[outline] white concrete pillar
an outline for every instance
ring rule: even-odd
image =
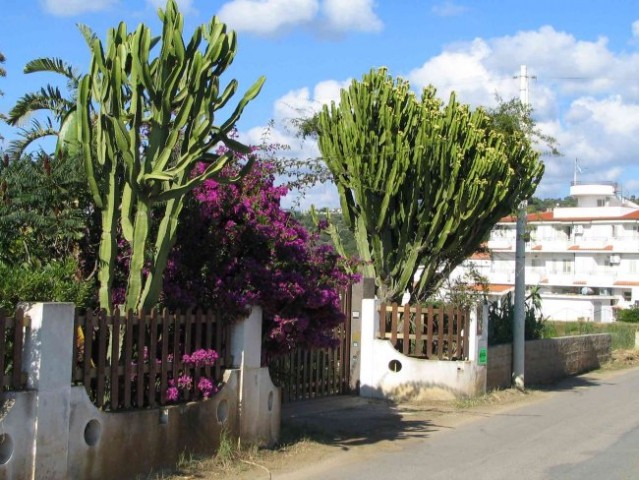
[[[375,299],[362,299],[361,324],[361,352],[360,375],[360,395],[366,397],[372,396],[373,392],[376,388],[375,374],[374,369],[374,342],[379,329],[379,313],[377,309],[377,303]]]
[[[74,326],[74,305],[70,303],[38,303],[21,305],[30,319],[30,327],[27,332],[23,354],[23,363],[28,375],[27,387],[36,391],[35,434],[33,446],[36,478],[48,479],[67,478],[67,467],[71,385],[73,358]]]
[[[272,382],[267,368],[261,366],[262,328],[262,309],[254,306],[250,315],[232,326],[230,343],[233,367],[240,369],[239,401],[240,405],[239,422],[240,442],[251,444],[273,444],[278,440],[279,436],[281,412],[281,400],[280,391]]]
[[[252,307],[250,315],[246,318],[237,322],[232,325],[231,336],[231,347],[232,364],[233,368],[239,368],[243,366],[247,368],[261,368],[262,323],[262,311],[261,307]]]

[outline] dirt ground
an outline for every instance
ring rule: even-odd
[[[160,473],[147,478],[155,480],[220,479],[256,480],[276,477],[283,480],[301,469],[320,462],[342,462],[348,455],[363,458],[376,452],[402,448],[403,443],[427,438],[435,432],[451,428],[482,416],[487,416],[531,402],[537,401],[554,392],[552,386],[522,392],[512,389],[495,391],[476,399],[461,401],[431,401],[397,404],[386,401],[349,396],[320,399],[294,404],[284,405],[282,413],[282,427],[280,445],[270,449],[238,449],[229,443],[222,453],[213,459],[185,459],[172,474]],[[602,376],[613,375],[628,368],[639,367],[639,350],[614,351],[611,361],[599,370],[588,375]]]

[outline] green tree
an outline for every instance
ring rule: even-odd
[[[543,165],[522,130],[497,126],[493,118],[483,109],[473,110],[457,102],[453,93],[447,105],[436,98],[434,87],[425,88],[418,100],[405,80],[394,79],[383,69],[373,70],[341,92],[340,103],[324,107],[318,118],[319,147],[336,183],[345,220],[354,233],[359,255],[366,264],[364,274],[376,277],[380,299],[398,301],[407,290],[413,299],[422,299],[430,295],[454,268],[478,248],[496,222],[533,193],[543,173]],[[422,273],[418,282],[412,280],[419,269]]]
[[[57,152],[74,157],[79,150],[84,159],[89,186],[95,205],[101,212],[101,237],[99,251],[99,301],[102,308],[111,311],[111,290],[118,251],[117,236],[120,229],[126,243],[125,250],[131,254],[125,304],[126,309],[147,310],[156,304],[162,288],[162,277],[175,236],[185,196],[206,179],[215,178],[219,181],[232,181],[236,179],[220,178],[222,169],[233,156],[233,151],[248,152],[247,148],[229,137],[244,108],[259,92],[264,81],[263,76],[248,90],[222,125],[214,125],[215,114],[226,105],[238,88],[235,79],[220,90],[220,77],[232,61],[236,52],[236,35],[215,17],[208,24],[197,27],[188,45],[183,41],[183,19],[174,0],[169,0],[165,10],[158,10],[163,26],[162,36],[154,40],[148,27],[142,24],[131,34],[124,23],[109,31],[105,46],[96,36],[87,38],[92,54],[90,70],[79,81],[76,107],[65,117],[60,130]],[[229,148],[220,154],[212,151],[221,143]],[[152,51],[158,45],[158,55],[152,59]]]
[[[20,126],[18,137],[10,142],[7,152],[11,159],[19,159],[31,145],[48,136],[58,136],[64,118],[75,106],[75,97],[80,77],[68,63],[58,58],[38,58],[27,63],[24,69],[24,73],[55,73],[64,77],[67,83],[68,95],[64,95],[58,87],[49,84],[38,91],[25,94],[17,101],[8,114],[7,123],[13,126]],[[87,38],[91,38],[90,31],[85,27],[80,27]],[[43,113],[45,118],[39,118],[38,113]],[[29,126],[21,126],[29,122]]]
[[[97,225],[95,212],[86,185],[86,177],[81,163],[69,158],[52,161],[47,154],[23,155],[17,159],[0,162],[0,261],[10,265],[26,265],[37,268],[52,261],[62,261],[72,256],[80,268],[83,262],[92,258],[93,232]],[[91,262],[76,273],[80,277],[88,276],[95,265]]]

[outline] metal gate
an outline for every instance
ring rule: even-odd
[[[341,294],[341,308],[346,318],[344,324],[334,329],[334,335],[338,342],[335,348],[296,349],[288,354],[272,360],[269,366],[273,380],[281,388],[282,396],[282,402],[286,403],[314,398],[345,394],[350,393],[350,355],[352,287],[348,287]]]

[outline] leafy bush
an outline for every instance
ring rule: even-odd
[[[616,320],[620,322],[631,323],[639,323],[639,307],[633,307],[617,311]]]
[[[17,304],[22,301],[33,302],[72,302],[79,307],[89,307],[95,287],[91,281],[79,280],[75,278],[77,267],[76,262],[72,259],[67,259],[63,261],[53,261],[41,267],[21,266],[11,266],[0,262],[0,308],[9,311],[14,310]]]
[[[493,345],[513,342],[513,336],[514,306],[510,292],[502,301],[501,307],[497,302],[492,302],[489,306],[489,315],[488,344]],[[545,323],[540,308],[540,297],[537,289],[533,289],[526,299],[525,316],[525,340],[533,340],[542,338]]]
[[[275,185],[274,168],[270,162],[256,161],[251,171],[237,184],[226,184],[208,180],[194,191],[195,195],[185,207],[187,212],[178,228],[177,241],[165,272],[162,304],[170,309],[212,308],[225,313],[230,320],[244,314],[248,305],[260,305],[263,311],[263,347],[266,358],[287,352],[296,347],[325,347],[334,344],[332,329],[344,321],[340,306],[339,292],[355,278],[348,273],[347,262],[336,254],[332,247],[321,243],[318,232],[310,232],[280,206],[280,200],[287,192],[287,187]],[[122,298],[121,293],[115,292],[113,298]],[[232,167],[228,167],[228,175],[233,176]]]
[[[611,347],[613,350],[620,349],[629,349],[634,348],[635,340],[635,333],[638,329],[638,326],[633,324],[620,322],[606,323],[576,321],[572,322],[560,321],[544,321],[543,338],[552,338],[565,336],[607,333],[611,335],[612,339]]]

